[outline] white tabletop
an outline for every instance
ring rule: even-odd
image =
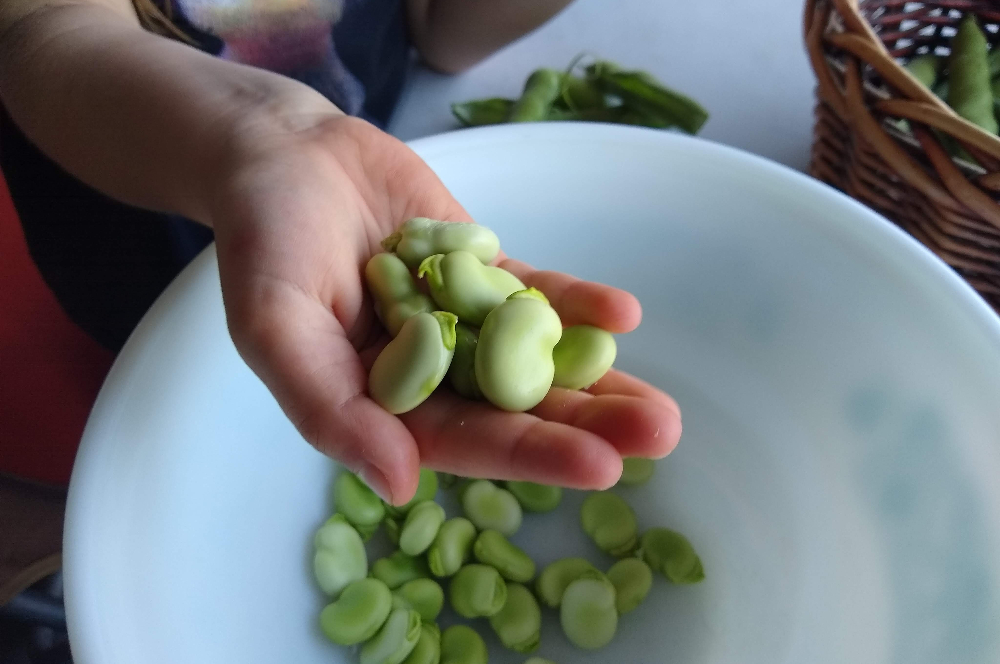
[[[712,115],[700,134],[705,138],[750,151],[803,171],[807,168],[812,128],[814,78],[806,57],[802,33],[803,0],[695,0],[578,0],[540,29],[460,76],[443,76],[419,68],[412,77],[389,128],[399,139],[408,140],[457,128],[448,106],[453,102],[492,96],[517,97],[529,73],[538,66],[563,67],[584,50],[627,67],[647,69],[667,85],[700,101]]]

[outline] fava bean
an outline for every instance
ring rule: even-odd
[[[449,381],[456,393],[465,398],[476,400],[483,399],[475,375],[475,354],[478,343],[478,330],[460,323],[456,327],[456,343],[454,355],[448,373]]]
[[[702,581],[705,577],[702,562],[689,541],[681,534],[665,528],[651,528],[642,535],[640,546],[641,557],[652,569],[660,572],[670,581],[677,584],[693,584]]]
[[[624,614],[631,611],[644,601],[652,586],[653,577],[650,567],[642,560],[638,558],[624,558],[613,565],[607,572],[607,578],[614,585],[616,592],[616,608],[619,614]]]
[[[566,587],[560,607],[560,622],[566,636],[573,644],[582,649],[593,650],[607,645],[613,638],[617,628],[618,614],[616,607],[616,591],[611,582],[598,573],[586,573]]]
[[[396,337],[384,348],[376,359],[369,374],[369,392],[372,398],[387,411],[393,414],[405,413],[421,404],[438,386],[446,374],[454,354],[456,316],[448,312],[436,311],[431,313],[418,313],[407,319]]]
[[[551,354],[562,333],[562,325],[558,315],[541,292],[533,288],[515,293],[489,313],[481,329],[475,359],[475,374],[483,395],[498,408],[515,412],[529,410],[541,402],[551,387],[555,369]]]
[[[424,622],[421,626],[421,633],[415,647],[403,664],[439,664],[440,658],[440,641],[441,635],[439,629],[435,623]]]
[[[624,556],[634,550],[638,540],[638,528],[635,514],[629,505],[618,496],[609,492],[603,491],[593,493],[586,498],[581,508],[581,522],[584,530],[601,550],[614,556]]]
[[[316,531],[314,542],[315,547],[314,564],[314,573],[320,588],[329,596],[336,597],[351,583],[365,577],[368,571],[367,557],[361,536],[342,515],[335,515]]]
[[[405,583],[392,592],[392,602],[394,607],[410,608],[416,610],[420,615],[422,620],[426,622],[433,622],[442,610],[444,601],[444,591],[436,581],[426,578],[418,578]]]
[[[373,636],[385,622],[392,608],[392,595],[387,586],[377,579],[363,578],[348,585],[337,600],[323,609],[320,615],[321,629],[330,640],[340,645],[353,645],[367,640]]]
[[[407,266],[398,256],[390,253],[380,253],[374,255],[366,265],[365,272],[367,284],[375,302],[375,312],[382,324],[393,337],[397,335],[403,324],[409,317],[422,312],[429,313],[435,310],[432,299],[420,291]]]
[[[356,527],[376,527],[385,515],[385,509],[382,501],[365,483],[352,473],[344,471],[340,473],[335,481],[334,490],[335,505],[338,512],[342,513],[349,522]]]
[[[957,114],[993,134],[998,134],[998,125],[993,108],[988,55],[988,43],[973,14],[969,13],[960,23],[957,32],[951,42],[951,53],[949,61],[949,85],[947,97],[948,103]]]
[[[530,653],[537,649],[540,642],[541,614],[539,606],[532,593],[523,585],[510,582],[507,586],[507,598],[501,610],[489,618],[490,625],[505,647],[523,653]]]
[[[395,518],[387,516],[384,520],[383,523],[388,540],[394,545],[398,546],[401,528],[402,528],[400,521]]]
[[[613,364],[616,357],[617,348],[614,338],[609,332],[590,325],[574,325],[564,329],[561,337],[553,349],[554,376],[552,385],[568,389],[580,390],[590,387],[606,374]]]
[[[586,573],[598,571],[587,559],[576,557],[569,557],[552,562],[543,569],[536,582],[536,592],[542,603],[551,608],[557,608],[560,604],[564,593],[568,585]]]
[[[488,664],[488,653],[485,643],[480,635],[475,630],[468,626],[459,624],[450,627],[443,631],[441,638],[441,657],[440,664]]]
[[[421,622],[419,614],[415,611],[400,608],[392,610],[382,628],[360,650],[360,664],[401,664],[414,649],[421,634]]]
[[[473,550],[476,559],[481,563],[494,567],[506,580],[523,583],[530,581],[535,575],[535,563],[524,551],[510,542],[499,532],[495,530],[484,530],[476,539]]]
[[[445,254],[459,250],[471,252],[484,264],[490,263],[499,253],[500,245],[498,237],[487,227],[475,223],[444,222],[417,216],[405,222],[397,231],[382,241],[382,246],[388,251],[393,251],[409,268],[416,268],[424,259],[435,254]]]
[[[516,499],[509,491],[500,488],[488,480],[477,480],[468,485],[461,497],[462,508],[469,519],[480,530],[492,529],[510,537],[521,527],[522,513],[520,505]]]
[[[623,460],[623,471],[618,483],[631,486],[645,484],[652,476],[655,469],[655,463],[653,460],[639,457],[625,457]]]
[[[476,529],[472,522],[462,517],[457,517],[444,522],[439,530],[434,542],[428,551],[427,558],[430,570],[436,577],[446,577],[454,574],[469,560],[476,537]]]
[[[378,559],[372,566],[371,575],[385,583],[389,588],[393,590],[414,579],[430,577],[424,557],[417,557],[409,556],[400,550],[388,556]]]
[[[562,495],[562,487],[552,486],[520,481],[508,481],[505,485],[508,491],[512,493],[525,511],[538,513],[552,511],[560,504]]]
[[[506,584],[496,569],[487,565],[477,564],[470,564],[461,568],[451,580],[449,591],[449,598],[453,609],[464,618],[489,617],[500,611],[507,598]]]
[[[481,263],[475,255],[466,251],[454,251],[447,254],[435,254],[424,260],[419,266],[418,276],[426,279],[431,296],[439,308],[454,313],[463,322],[479,327],[491,311],[505,301],[511,294],[525,289],[524,284],[512,274],[501,268]]]
[[[446,517],[444,509],[431,499],[416,504],[408,513],[400,534],[399,547],[406,554],[416,556],[426,551],[433,542]]]
[[[404,516],[417,504],[426,500],[433,500],[438,492],[439,484],[437,473],[431,469],[421,468],[419,475],[418,487],[412,499],[402,506],[396,506],[386,505],[386,511],[390,514],[397,517]]]

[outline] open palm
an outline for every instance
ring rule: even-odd
[[[239,352],[268,387],[306,440],[359,474],[386,499],[398,505],[414,495],[420,465],[465,476],[526,480],[586,489],[606,488],[619,479],[622,456],[663,457],[675,447],[681,430],[679,409],[671,398],[638,379],[613,370],[585,393],[553,388],[543,402],[529,413],[504,413],[486,403],[465,400],[447,390],[439,390],[415,410],[399,416],[390,415],[367,396],[367,370],[388,339],[378,323],[363,283],[363,268],[385,237],[409,217],[422,216],[451,221],[470,221],[469,216],[422,160],[402,143],[362,121],[332,113],[293,131],[258,136],[223,186],[213,214],[224,297],[230,330]],[[546,294],[566,325],[589,323],[619,334],[633,330],[642,316],[638,302],[628,292],[540,270],[500,255],[499,264]]]

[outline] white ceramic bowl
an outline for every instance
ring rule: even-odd
[[[586,655],[572,649],[549,617],[539,653],[564,664],[585,662],[783,664],[996,664],[1000,657],[1000,320],[943,264],[875,214],[825,186],[774,164],[730,149],[668,133],[609,126],[548,124],[462,131],[413,144],[478,221],[496,229],[507,252],[535,264],[628,288],[644,303],[645,317],[638,331],[620,338],[620,366],[670,391],[684,408],[685,437],[648,486],[627,492],[644,525],[663,524],[686,532],[703,556],[708,580],[691,588],[658,583],[646,604],[622,620],[617,637],[607,649]],[[357,660],[323,641],[315,624],[321,601],[309,573],[311,533],[329,512],[332,464],[302,442],[260,382],[240,361],[226,333],[214,254],[208,250],[159,299],[116,362],[89,422],[72,480],[65,543],[68,620],[77,664],[316,664]],[[580,551],[606,566],[579,531],[574,494],[559,515],[530,517],[517,538],[541,563]],[[491,639],[494,663],[522,662]]]

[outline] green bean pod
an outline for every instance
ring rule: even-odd
[[[509,541],[499,532],[495,530],[484,530],[477,538],[473,548],[475,558],[481,563],[494,567],[506,580],[525,584],[535,576],[535,563],[524,551]]]
[[[375,312],[379,319],[390,334],[395,337],[406,320],[417,313],[434,311],[433,301],[425,294],[420,291],[407,266],[399,257],[391,253],[377,253],[366,264],[365,273],[366,281],[375,303]]]
[[[409,556],[400,550],[388,556],[378,559],[372,564],[371,576],[384,582],[392,591],[413,579],[429,578],[429,571],[423,557],[417,557]]]
[[[702,562],[689,541],[681,534],[665,528],[651,528],[642,535],[640,546],[640,556],[652,569],[660,572],[670,581],[676,584],[692,584],[701,582],[705,577]]]
[[[531,482],[519,481],[506,481],[505,486],[515,497],[524,511],[539,513],[549,512],[555,509],[561,501],[562,493],[562,488],[557,486],[544,485]]]
[[[951,44],[951,53],[949,61],[949,86],[947,98],[948,103],[957,114],[993,134],[998,133],[998,124],[994,113],[988,59],[988,43],[973,14],[967,14],[960,24]]]
[[[569,557],[554,561],[545,567],[540,574],[535,585],[536,593],[543,604],[551,608],[557,608],[560,604],[564,593],[568,585],[586,573],[598,571],[587,559],[576,557]]]
[[[450,627],[443,631],[441,638],[441,655],[440,664],[488,664],[488,653],[485,643],[480,635],[475,630],[468,626],[459,624]]]
[[[416,556],[425,552],[433,542],[437,535],[439,529],[444,522],[446,517],[444,508],[432,500],[426,500],[414,506],[408,514],[400,534],[399,547],[406,554]]]
[[[605,491],[593,493],[587,497],[581,507],[581,522],[584,530],[601,550],[614,556],[625,556],[635,549],[638,538],[638,527],[635,513],[625,501],[615,494]]]
[[[441,636],[440,631],[436,624],[429,622],[424,622],[421,626],[421,633],[416,645],[408,657],[404,660],[403,664],[439,664],[440,658],[440,642]]]
[[[471,483],[464,491],[460,499],[464,513],[475,526],[481,530],[494,529],[508,537],[512,536],[521,526],[522,514],[520,505],[516,499],[509,491],[500,488],[488,480],[478,480]]]
[[[472,253],[465,251],[454,251],[447,254],[435,254],[424,260],[418,268],[418,277],[426,279],[431,296],[440,309],[454,313],[463,322],[479,327],[490,312],[505,301],[511,294],[525,289],[524,284],[515,276],[502,268],[483,264]]]
[[[655,462],[650,459],[638,457],[625,457],[623,460],[623,471],[618,483],[623,485],[634,486],[643,484],[651,478],[655,470]]]
[[[449,598],[452,608],[464,618],[488,617],[500,611],[507,598],[506,584],[496,569],[487,565],[477,564],[470,564],[461,568],[452,579],[449,588]]]
[[[367,556],[361,536],[342,515],[337,514],[326,522],[316,533],[314,540],[315,550],[314,561],[314,573],[319,586],[329,596],[336,597],[351,583],[365,577],[368,571]]]
[[[444,591],[436,581],[428,578],[418,578],[405,583],[392,592],[392,604],[394,608],[402,607],[416,610],[424,622],[431,622],[437,619],[443,607],[444,601]]]
[[[483,399],[475,374],[475,354],[478,343],[478,330],[459,322],[456,327],[456,343],[454,355],[448,373],[450,383],[455,391],[461,396],[468,399],[477,400]]]
[[[574,390],[580,390],[590,387],[606,374],[615,360],[617,348],[614,338],[609,332],[590,325],[575,325],[564,329],[561,337],[553,349],[554,375],[552,385]]]
[[[428,565],[432,574],[438,577],[446,577],[454,575],[470,558],[476,535],[476,529],[472,522],[462,517],[458,517],[446,521],[440,528],[436,537],[427,554]]]
[[[407,221],[394,233],[383,240],[382,245],[386,250],[394,252],[409,268],[416,268],[427,257],[437,254],[445,254],[459,250],[471,252],[484,264],[490,263],[498,255],[500,247],[499,240],[495,233],[487,227],[478,224],[457,222],[444,222],[417,216]]]
[[[541,612],[538,604],[532,593],[524,586],[518,583],[508,583],[507,588],[507,598],[501,610],[489,618],[490,625],[504,646],[520,653],[529,653],[535,651],[540,644]]]
[[[539,657],[531,657],[524,662],[524,664],[556,664],[553,661]]]
[[[653,576],[650,567],[642,560],[638,558],[624,558],[613,565],[607,572],[607,578],[614,585],[616,592],[616,608],[619,614],[625,614],[635,609],[647,596],[652,586]]]
[[[465,127],[492,125],[505,123],[514,105],[514,100],[503,98],[487,98],[451,104],[451,111],[455,118]]]
[[[403,517],[418,503],[428,500],[433,500],[436,496],[439,486],[439,480],[436,472],[427,468],[421,468],[419,474],[418,487],[413,497],[405,504],[401,506],[393,506],[386,503],[386,509],[387,513],[397,518]]]
[[[520,98],[516,100],[510,114],[508,122],[535,122],[545,120],[552,105],[559,97],[562,86],[562,73],[553,69],[543,68],[533,72],[527,80]]]
[[[336,509],[356,528],[363,529],[377,528],[378,524],[385,516],[385,507],[382,501],[362,480],[352,473],[345,471],[340,473],[335,481],[334,490],[334,497]]]
[[[936,83],[945,59],[932,53],[927,53],[916,57],[910,60],[905,67],[919,82],[929,89],[933,89]]]
[[[337,600],[323,609],[320,615],[320,625],[323,632],[331,641],[340,645],[353,645],[370,639],[385,622],[392,608],[392,595],[387,586],[377,579],[363,578],[348,585]]]
[[[406,320],[399,333],[380,353],[372,367],[369,376],[369,392],[372,398],[387,411],[393,414],[401,414],[416,408],[434,391],[446,375],[454,353],[456,316],[448,312],[435,311],[431,313],[419,313]]]
[[[560,623],[566,636],[573,644],[582,649],[593,650],[606,646],[613,638],[617,628],[618,614],[616,607],[616,591],[611,582],[598,573],[588,572],[568,585],[563,595],[560,607]]]
[[[541,292],[532,288],[512,294],[505,302],[490,312],[482,326],[475,359],[475,371],[478,384],[485,397],[498,408],[514,412],[527,411],[539,404],[551,388],[555,370],[552,353],[562,334],[562,325],[558,315]]]
[[[644,123],[658,127],[676,126],[691,134],[697,134],[708,118],[708,112],[694,100],[663,85],[648,73],[643,71],[625,71],[613,63],[606,61],[599,61],[587,67],[587,78],[593,81],[604,90],[621,98],[625,107],[629,110],[646,116]]]
[[[393,609],[379,631],[360,650],[360,664],[401,664],[414,649],[420,637],[421,631],[421,622],[419,614],[415,611],[404,609]]]

